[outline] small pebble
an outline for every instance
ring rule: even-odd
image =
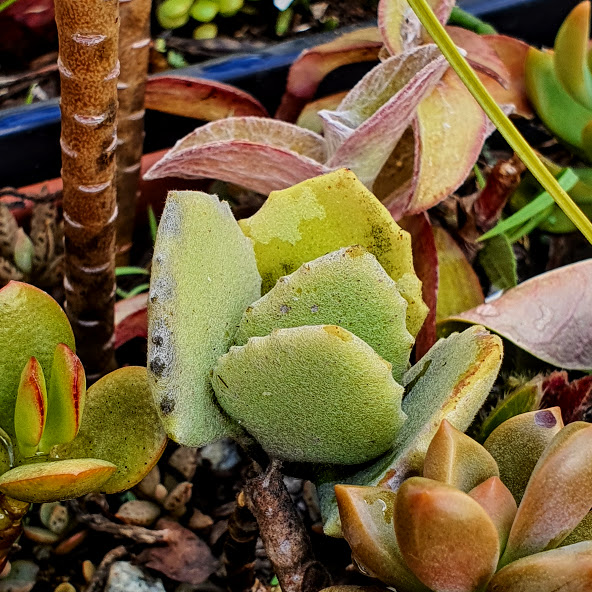
[[[37,576],[40,568],[34,562],[26,560],[17,560],[12,563],[10,574],[6,577],[0,580],[0,592],[30,592],[37,581]]]
[[[156,487],[154,492],[154,496],[155,500],[161,503],[165,500],[168,495],[168,491],[164,485],[160,483],[158,483]]]
[[[189,528],[193,530],[202,530],[211,527],[214,523],[213,519],[209,516],[203,513],[199,509],[194,509],[191,517],[188,524]]]
[[[70,583],[68,582],[63,582],[58,585],[54,590],[54,592],[76,592],[76,588]]]
[[[56,555],[65,555],[71,552],[81,544],[87,536],[88,532],[86,529],[81,531],[77,532],[63,541],[53,550]]]
[[[92,561],[88,560],[84,560],[82,564],[82,574],[85,582],[89,583],[96,572],[96,568]]]
[[[185,447],[181,446],[171,455],[168,464],[180,472],[184,477],[186,481],[191,481],[195,475],[199,460],[199,454],[198,449]]]
[[[123,503],[115,515],[118,519],[127,524],[131,524],[139,526],[149,526],[153,524],[160,514],[160,507],[156,504],[152,502],[144,500],[134,500]]]
[[[186,504],[191,500],[192,492],[192,484],[188,482],[184,482],[179,484],[172,490],[164,501],[163,504],[164,509],[176,516],[182,515],[186,510]]]
[[[111,566],[104,592],[166,592],[161,580],[152,577],[141,569],[128,562],[118,561]]]
[[[159,469],[157,464],[148,474],[137,486],[138,491],[148,497],[155,497],[155,489],[160,483],[161,478]]]
[[[29,526],[25,525],[23,528],[23,532],[28,539],[41,544],[53,544],[57,542],[60,538],[57,534],[47,529],[40,527],[33,526]]]

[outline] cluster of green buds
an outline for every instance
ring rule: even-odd
[[[338,485],[336,491],[343,532],[351,547],[354,560],[361,570],[400,592],[510,592],[587,591],[592,585],[592,426],[584,422],[574,422],[564,427],[559,407],[517,415],[498,426],[481,445],[443,420],[426,453],[421,474],[405,480],[396,492],[385,488]]]
[[[589,44],[590,26],[590,1],[586,0],[575,7],[563,23],[557,35],[553,51],[540,51],[532,47],[527,54],[525,75],[528,95],[538,115],[550,131],[588,161],[592,161],[592,76]]]

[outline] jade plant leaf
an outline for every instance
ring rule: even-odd
[[[44,292],[30,285],[13,281],[0,290],[0,317],[3,321],[0,325],[0,425],[10,436],[14,436],[14,413],[18,387],[22,370],[33,355],[37,359],[44,373],[46,381],[50,380],[54,350],[58,343],[64,343],[74,350],[74,336],[66,315],[56,301]]]
[[[24,465],[14,468],[0,476],[0,492],[20,501],[39,503],[51,502],[78,497],[98,490],[116,470],[116,466],[109,462],[92,458],[78,458]]]
[[[280,279],[270,291],[248,308],[241,320],[235,339],[235,344],[244,345],[250,337],[268,335],[275,329],[312,325],[335,324],[351,332],[367,343],[382,357],[392,365],[394,380],[400,380],[408,367],[413,339],[406,326],[407,301],[400,294],[396,284],[386,273],[374,256],[361,247],[353,246],[336,251],[303,265],[291,275]]]
[[[556,366],[568,369],[581,370],[592,370],[592,334],[590,330],[589,313],[592,306],[592,260],[587,260],[562,267],[535,277],[508,291],[498,299],[442,321],[440,326],[442,335],[471,323],[482,324],[536,357]]]
[[[55,448],[53,452],[59,458],[74,458],[90,456],[114,465],[118,470],[100,485],[100,491],[107,493],[113,493],[131,488],[149,472],[160,457],[166,445],[167,438],[157,413],[149,388],[145,368],[129,366],[115,371],[102,378],[90,387],[87,392],[84,412],[78,434],[73,441]]]
[[[345,329],[334,325],[322,325],[280,329],[265,337],[253,337],[243,346],[236,346],[220,358],[214,368],[212,380],[218,402],[227,413],[253,436],[272,457],[298,462],[355,464],[367,461],[381,454],[391,445],[405,418],[401,408],[402,387],[393,380],[391,365],[376,354],[369,345]]]
[[[247,306],[260,297],[260,279],[251,242],[240,230],[227,203],[218,201],[217,197],[198,192],[170,192],[160,223],[155,248],[149,297],[148,360],[150,385],[165,428],[173,440],[188,446],[200,446],[236,431],[221,413],[215,402],[210,380],[210,372],[219,356],[225,353],[232,342],[239,322]]]
[[[340,248],[359,244],[374,255],[390,277],[397,282],[406,274],[414,276],[410,236],[397,225],[382,204],[363,185],[351,171],[341,169],[332,173],[311,179],[283,191],[273,192],[255,215],[239,222],[244,233],[253,240],[258,268],[262,278],[262,292],[267,293],[279,278],[294,271],[303,264]],[[407,325],[411,334],[415,335],[411,328],[421,324],[428,312],[421,298],[421,288],[418,283],[415,293],[403,295],[408,300]]]

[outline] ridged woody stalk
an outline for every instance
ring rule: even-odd
[[[66,309],[74,330],[79,356],[83,361],[90,379],[100,376],[113,366],[113,329],[115,286],[115,232],[117,212],[114,178],[115,168],[117,101],[119,0],[56,0],[55,7],[59,38],[59,65],[61,84],[62,131],[61,135],[65,253],[65,275]]]

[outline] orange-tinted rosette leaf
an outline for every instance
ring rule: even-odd
[[[41,366],[35,357],[31,357],[23,369],[18,389],[14,413],[15,419],[15,424],[14,428],[19,449],[23,456],[33,456],[36,452],[44,430],[47,412],[47,396],[45,379]]]
[[[59,344],[55,350],[51,376],[48,392],[48,408],[46,424],[39,447],[42,452],[48,452],[55,445],[67,443],[74,439],[78,432],[83,414],[86,395],[86,377],[81,361],[67,345]]]
[[[344,34],[333,41],[306,50],[295,60],[289,71],[286,89],[276,115],[277,119],[292,122],[296,121],[304,105],[313,99],[321,82],[326,75],[339,67],[349,64],[372,61],[377,61],[382,42],[379,32],[375,27],[358,30]]]
[[[151,78],[146,82],[145,108],[176,115],[208,121],[221,119],[232,116],[251,116],[268,117],[267,111],[260,102],[247,93],[237,88],[220,82],[192,77],[170,74]]]
[[[433,230],[438,258],[438,291],[436,315],[436,320],[439,321],[449,316],[477,306],[484,302],[484,295],[478,278],[463,252],[447,231],[440,227],[434,226]]]
[[[85,408],[78,434],[72,442],[55,448],[58,458],[75,458],[89,456],[107,461],[117,466],[117,472],[101,486],[101,491],[112,493],[131,488],[147,474],[161,456],[167,441],[166,434],[161,424],[148,386],[146,368],[140,367],[125,367],[109,374],[91,386],[87,392]]]
[[[423,473],[424,477],[447,484],[464,492],[468,492],[491,477],[499,475],[497,464],[489,452],[474,440],[453,426],[445,418],[441,423],[428,448],[424,462]]]
[[[496,570],[500,549],[497,529],[484,509],[468,495],[450,486],[420,477],[414,477],[404,482],[398,492],[395,507],[395,529],[401,552],[408,566],[423,583],[435,591],[473,592],[484,587]]]
[[[395,533],[393,520],[396,493],[382,488],[345,485],[335,485],[335,491],[343,533],[351,548],[354,559],[364,572],[401,591],[415,590],[419,592],[427,590],[408,568],[400,552]]]
[[[592,425],[584,422],[574,422],[563,428],[554,438],[543,453],[533,471],[517,513],[501,563],[505,565],[522,557],[557,547],[578,525],[588,513],[592,505]]]
[[[592,260],[584,260],[537,276],[508,291],[495,301],[443,320],[440,326],[442,335],[461,328],[468,323],[482,324],[536,357],[556,366],[568,369],[581,370],[592,370],[592,326],[589,321],[589,315],[592,308]]]
[[[24,465],[14,468],[0,476],[0,492],[20,501],[39,503],[51,502],[78,497],[98,490],[116,470],[116,466],[109,462],[92,458],[79,458]]]

